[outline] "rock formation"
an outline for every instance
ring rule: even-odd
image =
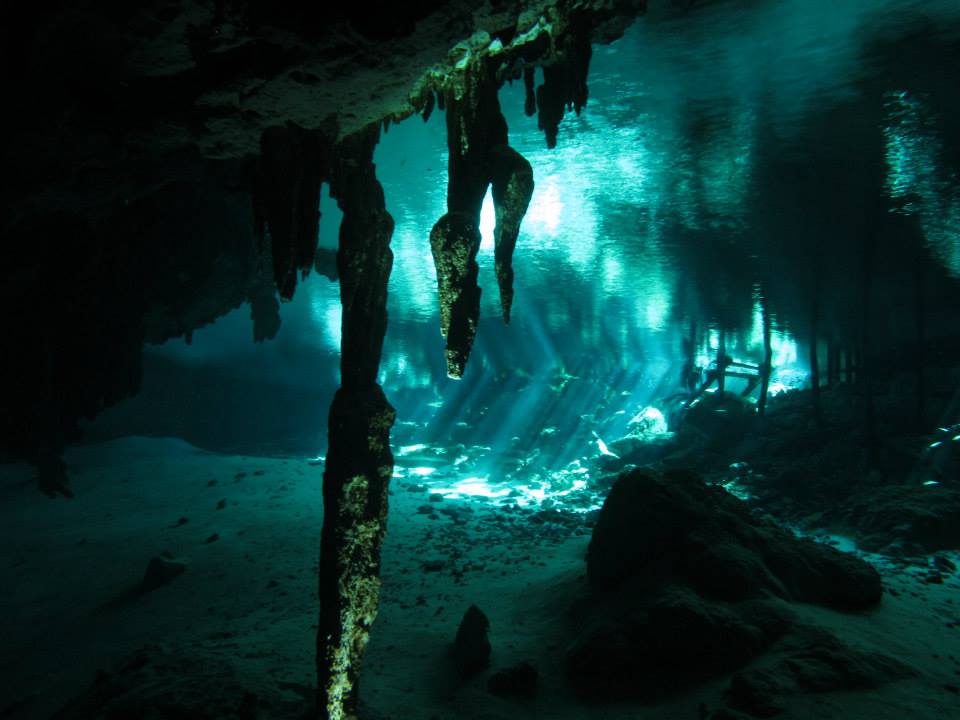
[[[719,488],[708,487],[694,473],[674,471],[660,477],[633,470],[620,476],[603,505],[586,558],[592,594],[574,613],[580,618],[580,633],[567,656],[567,680],[584,699],[607,700],[620,697],[655,698],[688,684],[735,669],[774,646],[782,650],[818,645],[822,632],[799,624],[789,602],[813,603],[841,610],[863,610],[881,602],[881,576],[867,563],[827,546],[796,538],[780,528],[752,518],[745,504]],[[888,658],[873,658],[877,667],[897,668],[876,681],[909,675],[909,671]],[[834,652],[846,662],[852,653],[833,640]]]
[[[383,193],[372,160],[380,128],[374,126],[340,142],[335,148],[330,192],[343,212],[337,261],[342,305],[341,386],[334,397],[329,416],[329,444],[323,483],[324,513],[319,572],[320,615],[317,638],[318,718],[335,720],[357,717],[357,685],[362,655],[378,610],[380,587],[380,551],[386,527],[388,485],[394,468],[389,435],[396,414],[376,381],[387,320],[387,287],[393,259],[389,246],[394,224],[385,206]]]
[[[522,219],[533,193],[533,174],[529,163],[508,145],[507,126],[500,109],[497,93],[502,80],[498,75],[502,59],[493,56],[481,58],[465,70],[461,95],[449,89],[445,98],[449,158],[448,211],[436,224],[431,233],[431,246],[437,271],[441,314],[441,330],[447,341],[446,354],[448,374],[455,378],[462,377],[475,336],[480,307],[480,289],[477,283],[478,268],[476,256],[480,246],[480,212],[487,189],[492,185],[497,222],[495,241],[495,261],[504,319],[509,322],[513,293],[512,257]]]

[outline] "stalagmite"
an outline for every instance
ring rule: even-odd
[[[387,320],[387,284],[393,263],[389,245],[395,224],[385,208],[383,190],[375,174],[372,156],[378,137],[377,125],[339,142],[334,151],[331,192],[343,212],[337,261],[342,305],[341,386],[334,397],[329,416],[329,444],[323,483],[324,514],[319,573],[320,613],[317,640],[318,698],[316,716],[322,720],[349,720],[357,718],[359,664],[377,613],[380,593],[380,552],[386,526],[388,485],[394,468],[389,436],[396,414],[376,381]]]

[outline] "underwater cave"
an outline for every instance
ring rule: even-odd
[[[63,1],[3,10],[4,166],[0,452],[1,598],[0,719],[555,720],[941,719],[960,716],[960,7],[956,0],[461,0],[337,5],[276,0],[151,0],[134,4]]]

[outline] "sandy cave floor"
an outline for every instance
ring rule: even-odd
[[[0,556],[0,637],[0,718],[45,718],[90,684],[98,668],[109,668],[144,645],[161,645],[200,662],[221,660],[298,702],[313,685],[316,569],[321,517],[321,463],[315,460],[225,456],[203,452],[179,440],[131,438],[73,449],[66,455],[77,499],[51,501],[36,492],[26,465],[0,466],[0,522],[6,533]],[[581,705],[562,685],[563,652],[574,636],[566,610],[586,589],[584,556],[590,531],[580,523],[557,524],[527,511],[497,507],[484,498],[432,500],[424,484],[405,478],[393,481],[389,531],[384,550],[382,606],[364,664],[362,694],[370,718],[412,720],[539,718],[697,719],[702,706],[718,708],[727,676],[655,705]],[[920,675],[867,693],[832,693],[792,699],[784,718],[960,718],[960,583],[954,574],[942,584],[924,583],[925,567],[873,556],[889,589],[879,609],[854,615],[799,605],[803,619],[828,627],[854,646],[885,652],[913,666]],[[451,676],[447,649],[465,609],[475,602],[491,619],[492,671],[528,659],[541,671],[537,699],[527,702],[497,698],[486,691],[486,672],[460,684]],[[166,550],[189,565],[187,571],[168,585],[145,595],[136,591],[149,559]]]

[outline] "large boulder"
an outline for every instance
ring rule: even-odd
[[[728,605],[706,601],[689,589],[672,587],[649,597],[629,591],[622,596],[623,603],[603,603],[593,607],[583,630],[567,654],[565,668],[568,685],[583,699],[593,701],[635,698],[650,700],[717,673],[735,669],[763,651],[792,625],[793,617],[788,608],[776,602],[756,601]]]
[[[736,670],[794,632],[797,623],[789,602],[814,603],[840,609],[863,609],[879,603],[882,590],[879,574],[867,563],[829,547],[798,538],[776,526],[752,517],[745,504],[721,488],[708,486],[692,472],[673,471],[660,476],[636,470],[621,475],[612,488],[599,515],[586,558],[591,593],[573,612],[580,623],[579,635],[565,657],[567,682],[582,699],[601,700],[629,697],[651,699],[716,674]]]
[[[754,518],[745,504],[718,486],[706,486],[694,472],[671,471],[662,476],[636,471],[622,475],[611,489],[598,518],[588,552],[588,575],[593,588],[609,590],[632,578],[651,588],[668,582],[688,586],[707,599],[730,601],[773,597],[819,604],[844,609],[866,608],[880,601],[882,589],[879,574],[867,563],[825,545],[798,538],[776,526]]]

